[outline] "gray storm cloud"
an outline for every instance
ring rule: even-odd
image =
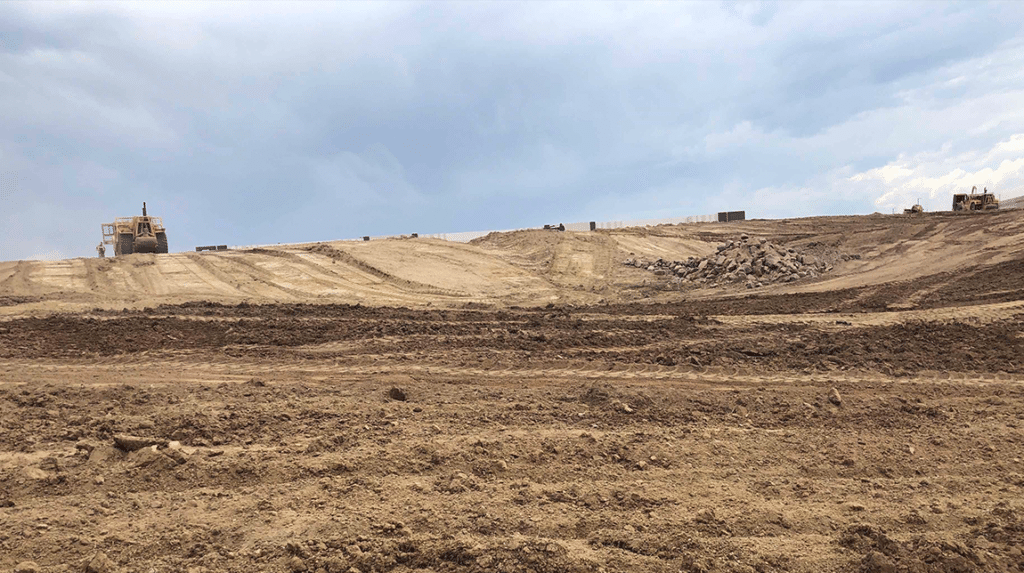
[[[0,168],[12,192],[0,194],[0,258],[91,255],[103,220],[135,213],[144,199],[169,224],[173,251],[210,243],[249,244],[527,226],[559,220],[597,220],[697,214],[741,208],[759,217],[886,211],[921,196],[929,208],[943,208],[952,189],[981,179],[1009,194],[1022,194],[1024,114],[1024,10],[1019,3],[423,3],[217,3],[9,3],[0,5]]]

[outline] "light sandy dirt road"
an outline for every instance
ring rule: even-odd
[[[1004,572],[1024,569],[1024,215],[1006,212],[983,216],[843,217],[576,234],[527,232],[491,236],[466,246],[423,240],[316,244],[299,249],[0,264],[0,571],[241,572],[585,572]],[[819,278],[751,291],[686,288],[620,262],[630,256],[676,259],[711,253],[718,242],[744,231],[788,246],[823,245],[858,256]]]

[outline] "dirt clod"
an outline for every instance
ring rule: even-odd
[[[833,387],[829,393],[828,399],[833,405],[837,406],[842,406],[843,402],[842,398],[838,390]]]
[[[301,558],[297,556],[293,556],[288,559],[287,566],[288,570],[294,573],[300,573],[306,571],[306,565],[305,561]]]
[[[890,559],[883,554],[877,551],[871,551],[865,555],[861,561],[860,569],[862,573],[896,573],[896,568]]]
[[[141,449],[156,446],[166,446],[166,440],[133,436],[122,434],[113,436],[113,441],[117,447],[126,452],[134,452]]]
[[[391,387],[388,392],[388,397],[393,400],[398,401],[407,401],[407,396],[406,392],[402,389],[397,387]]]
[[[116,573],[118,569],[115,563],[103,552],[96,552],[87,562],[85,566],[85,573]]]

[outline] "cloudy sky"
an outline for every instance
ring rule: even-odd
[[[983,185],[1005,197],[1024,195],[1024,3],[855,2],[475,3],[188,3],[0,2],[0,260],[92,256],[104,221],[137,213],[143,200],[167,222],[172,252],[207,244],[251,244],[335,239],[371,235],[514,228],[556,222],[683,216],[744,209],[752,218],[887,212],[921,201],[927,209],[948,209],[953,191]]]

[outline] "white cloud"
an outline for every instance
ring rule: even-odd
[[[986,188],[1004,198],[1024,195],[1024,134],[1015,134],[1008,138],[997,142],[987,150],[971,150],[960,154],[952,153],[948,147],[942,152],[928,152],[901,158],[884,166],[859,173],[847,179],[852,187],[867,190],[882,190],[873,203],[882,211],[904,208],[920,200],[928,210],[950,209],[952,194],[970,191],[971,187]]]

